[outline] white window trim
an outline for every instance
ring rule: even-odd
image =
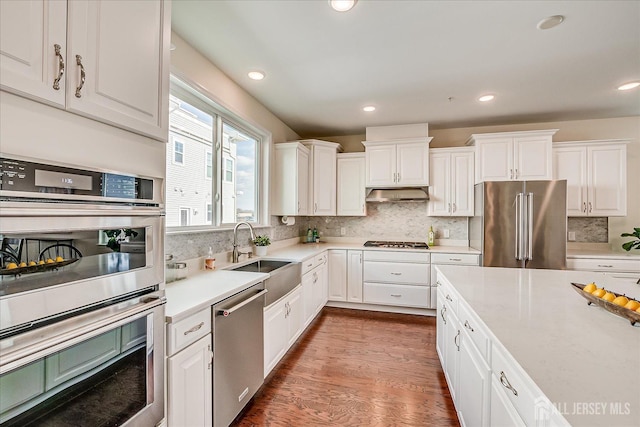
[[[187,212],[187,222],[190,223],[191,221],[192,210],[191,207],[186,207],[180,206],[179,208],[179,212],[180,218],[180,220],[182,216],[182,212],[185,211]],[[187,227],[190,225],[187,225],[185,226],[178,227],[181,228]]]
[[[205,179],[206,179],[210,181],[213,179],[214,173],[215,167],[214,169],[213,155],[213,151],[209,150],[205,150]],[[211,176],[208,176],[209,158],[211,159]]]
[[[184,166],[185,150],[185,148],[186,144],[182,141],[172,136],[171,139],[172,160],[172,164],[180,166]],[[177,162],[176,159],[176,143],[178,143],[182,144],[182,157],[183,161],[181,162]]]
[[[271,227],[269,205],[270,195],[269,191],[270,171],[273,149],[272,133],[256,122],[236,112],[225,102],[204,87],[177,70],[172,70],[170,77],[171,84],[179,88],[179,91],[191,93],[210,106],[212,101],[218,112],[225,116],[226,121],[250,132],[260,140],[260,161],[257,167],[257,190],[259,195],[257,202],[258,216],[257,221],[252,224],[254,228]],[[223,224],[218,225],[175,227],[166,227],[166,234],[180,234],[199,233],[203,231],[225,231],[233,229],[234,224]],[[214,194],[214,209],[217,204]],[[214,177],[216,172],[214,161]],[[221,181],[217,184],[221,186]]]

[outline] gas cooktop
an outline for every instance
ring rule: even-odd
[[[364,243],[365,248],[366,247],[395,248],[423,249],[429,249],[427,243],[423,242],[409,242],[387,241],[368,241]]]

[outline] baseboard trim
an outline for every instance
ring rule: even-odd
[[[326,306],[330,307],[354,309],[359,310],[364,310],[386,312],[404,314],[409,314],[427,316],[436,316],[436,309],[426,309],[406,307],[389,306],[372,304],[343,302],[341,301],[329,301]]]

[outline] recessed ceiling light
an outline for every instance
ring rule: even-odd
[[[618,90],[623,91],[630,90],[636,88],[640,86],[640,82],[638,81],[633,82],[627,83],[622,85],[617,88]]]
[[[492,100],[496,97],[493,95],[485,95],[478,98],[478,101],[483,102],[487,102]]]
[[[329,0],[329,3],[332,8],[336,11],[341,12],[345,12],[353,8],[358,0]]]
[[[248,77],[251,79],[256,80],[261,80],[265,78],[265,73],[260,71],[252,71],[248,73]]]
[[[368,112],[372,112],[376,110],[376,107],[374,106],[365,106],[364,108],[363,106],[363,111]]]
[[[553,15],[555,16],[550,16],[543,19],[539,22],[538,21],[537,28],[540,30],[545,30],[553,28],[561,24],[564,20],[564,16],[560,15]]]

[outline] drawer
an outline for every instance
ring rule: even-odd
[[[458,296],[454,289],[445,279],[441,277],[435,282],[435,286],[438,290],[441,295],[443,300],[446,305],[448,305],[450,310],[457,315],[458,311]],[[437,297],[440,298],[440,296]]]
[[[431,264],[444,264],[475,265],[479,265],[479,255],[471,254],[440,253],[431,253]]]
[[[364,275],[364,281],[371,282],[397,283],[414,284],[425,286],[429,286],[430,282],[430,268],[429,264],[400,263],[392,262],[381,262],[365,261],[363,273]]]
[[[320,254],[314,256],[302,262],[301,273],[303,275],[307,273],[317,267],[327,262],[327,252],[325,251]]]
[[[363,290],[363,302],[367,303],[387,305],[425,308],[429,308],[430,291],[429,287],[405,285],[388,284],[382,283],[364,283]]]
[[[207,308],[189,317],[174,323],[167,324],[167,356],[171,356],[187,346],[197,341],[211,332],[211,309]]]
[[[489,339],[484,327],[480,322],[476,315],[469,308],[466,303],[459,303],[458,308],[458,316],[462,329],[475,345],[486,362],[489,362]]]
[[[515,363],[510,355],[494,344],[491,347],[491,362],[492,374],[498,382],[508,401],[510,401],[526,425],[536,425],[536,405],[537,399],[543,394],[537,390],[531,379],[523,373],[522,369]]]
[[[383,261],[398,262],[421,263],[429,263],[431,258],[429,252],[418,252],[396,251],[364,251],[364,261]]]
[[[602,272],[610,271],[625,272],[640,272],[640,260],[604,259],[593,259],[571,258],[567,258],[567,268],[574,270],[603,271]]]

